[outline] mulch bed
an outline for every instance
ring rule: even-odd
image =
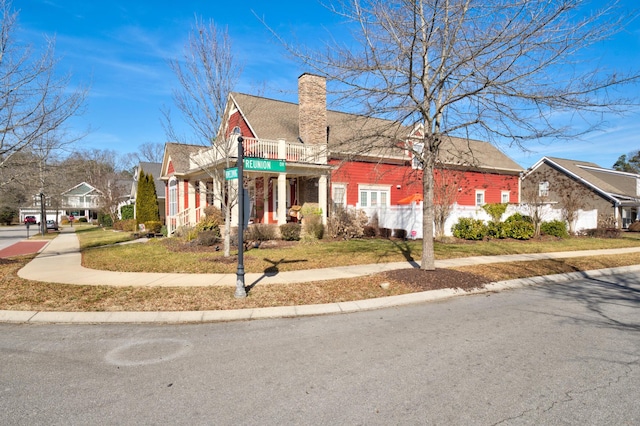
[[[399,282],[403,283],[419,291],[423,291],[450,288],[459,288],[465,290],[470,290],[482,287],[492,281],[484,276],[448,269],[440,268],[433,271],[427,271],[415,268],[409,268],[385,272],[382,275],[390,281]]]

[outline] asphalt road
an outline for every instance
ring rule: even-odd
[[[22,425],[85,424],[260,424],[349,424],[539,425],[544,424],[609,425],[640,424],[640,274],[533,287],[492,294],[459,297],[440,302],[351,314],[244,322],[182,325],[0,325],[0,424]]]
[[[38,225],[31,225],[28,231],[26,225],[14,225],[12,226],[0,226],[0,250],[11,245],[15,243],[23,240],[27,238],[27,233],[32,236],[38,233]]]

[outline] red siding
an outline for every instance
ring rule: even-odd
[[[244,119],[238,111],[234,112],[229,118],[228,125],[228,132],[227,136],[229,136],[235,127],[240,127],[241,131],[241,135],[248,137],[255,137],[247,124]]]
[[[349,162],[343,164],[336,170],[332,174],[331,178],[333,183],[347,183],[347,205],[355,205],[358,201],[358,184],[387,185],[391,186],[390,202],[393,206],[399,200],[417,192],[422,194],[422,183],[421,178],[417,171],[405,166],[360,162]],[[331,165],[339,165],[339,161],[331,161]],[[397,185],[401,185],[400,189],[397,189]]]
[[[390,186],[390,202],[393,206],[401,199],[416,193],[422,194],[422,185],[421,172],[414,170],[409,165],[398,165],[357,162],[348,162],[341,165],[332,175],[332,183],[347,183],[347,205],[355,205],[358,201],[358,185],[362,184]],[[508,190],[510,194],[510,202],[514,203],[518,202],[518,176],[469,171],[436,170],[434,178],[437,186],[441,181],[449,185],[454,184],[460,188],[456,202],[461,205],[471,206],[475,205],[475,190],[485,190],[485,203],[501,203],[501,192]],[[332,161],[332,165],[339,165],[339,161]]]

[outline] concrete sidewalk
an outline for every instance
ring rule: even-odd
[[[0,311],[0,322],[71,322],[92,323],[115,322],[194,322],[300,316],[347,312],[430,301],[467,293],[459,290],[446,289],[359,301],[306,306],[296,306],[220,311],[176,312],[85,312],[81,313]],[[61,234],[50,242],[35,259],[17,273],[22,278],[37,281],[83,285],[182,287],[197,286],[236,286],[236,274],[133,273],[92,270],[82,266],[78,239],[72,228],[63,228]],[[244,285],[295,283],[355,277],[391,270],[419,266],[414,262],[397,262],[393,263],[361,265],[266,274],[262,273],[246,273]],[[479,264],[511,262],[640,252],[640,247],[617,249],[494,256],[482,256],[435,261],[438,268]],[[544,282],[555,282],[582,277],[592,277],[640,270],[637,266],[517,280],[492,284],[483,292]]]

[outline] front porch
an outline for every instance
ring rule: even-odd
[[[251,138],[244,138],[243,146],[246,158],[257,158],[285,160],[286,167],[284,172],[280,172],[245,170],[239,179],[225,180],[224,169],[237,166],[237,149],[232,149],[237,142],[235,136],[225,152],[233,153],[227,157],[222,150],[216,148],[202,149],[189,156],[189,170],[180,176],[174,175],[168,179],[167,192],[167,227],[169,236],[178,228],[195,226],[202,216],[204,207],[211,205],[224,210],[225,205],[231,206],[231,224],[236,225],[238,221],[238,209],[236,200],[240,181],[246,193],[248,208],[246,212],[251,223],[261,223],[281,225],[298,219],[291,215],[291,209],[309,203],[316,203],[322,212],[322,221],[326,224],[328,204],[328,177],[331,169],[326,160],[326,145],[314,145],[297,142],[276,141]]]

